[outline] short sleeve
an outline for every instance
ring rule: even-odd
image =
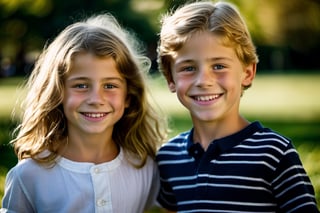
[[[284,153],[284,155],[280,162],[275,174],[276,177],[272,185],[274,190],[275,196],[280,207],[284,212],[297,212],[295,211],[304,212],[319,212],[317,208],[314,194],[314,190],[310,180],[302,164],[298,154],[296,150],[292,146],[292,144],[289,144],[288,149]]]
[[[156,164],[152,159],[152,164],[153,172],[152,181],[150,189],[148,198],[146,204],[145,210],[152,208],[150,207],[158,206],[157,202],[156,200],[159,192],[160,186],[160,181],[158,169]],[[151,160],[150,158],[149,160]]]
[[[34,212],[31,203],[30,203],[24,190],[23,182],[21,179],[17,170],[17,168],[13,167],[8,173],[6,177],[5,186],[5,190],[4,195],[2,201],[2,206],[1,213],[5,212],[10,213],[30,213]]]
[[[177,211],[177,208],[176,199],[174,195],[173,191],[169,183],[161,179],[160,180],[160,190],[158,195],[157,200],[161,206],[169,210],[173,211]]]

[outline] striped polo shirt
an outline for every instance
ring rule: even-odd
[[[269,129],[264,127],[258,122],[254,122],[242,130],[232,135],[216,140],[209,145],[208,150],[204,151],[200,144],[192,142],[193,129],[175,137],[161,147],[157,155],[157,160],[160,172],[161,188],[158,200],[162,206],[170,210],[182,212],[256,212],[302,212],[306,213],[319,212],[316,205],[314,190],[300,160],[297,152],[290,140]]]

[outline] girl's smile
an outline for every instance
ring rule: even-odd
[[[125,79],[121,75],[112,57],[105,58],[97,57],[88,53],[80,53],[75,56],[71,69],[65,80],[66,89],[63,104],[64,109],[68,122],[69,135],[75,132],[79,133],[103,134],[100,136],[111,133],[114,125],[122,116],[126,107],[128,106],[127,95],[127,87]]]
[[[103,119],[103,118],[107,116],[108,113],[94,113],[85,112],[81,113],[85,118],[91,121],[99,121]]]

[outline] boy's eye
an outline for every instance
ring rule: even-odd
[[[225,68],[226,67],[220,64],[218,64],[213,66],[214,70],[220,70]]]
[[[187,67],[183,67],[182,70],[182,71],[189,72],[196,70],[195,69],[195,67],[189,66],[185,66]]]

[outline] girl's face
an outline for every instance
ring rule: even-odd
[[[243,86],[250,84],[254,77],[255,73],[255,65],[244,66],[236,55],[233,49],[222,45],[219,41],[220,38],[208,32],[202,32],[192,37],[174,56],[171,66],[173,81],[168,83],[169,88],[172,92],[176,92],[179,100],[190,112],[194,123],[199,122],[215,122],[238,116],[239,104]]]
[[[125,108],[128,107],[128,102],[126,98],[127,94],[127,86],[126,81],[121,75],[113,58],[112,57],[104,58],[100,58],[88,53],[80,53],[74,58],[73,65],[65,80],[65,88],[63,104],[64,112],[68,122],[68,131],[78,134],[104,134],[107,132],[111,133],[116,122],[123,116]]]

